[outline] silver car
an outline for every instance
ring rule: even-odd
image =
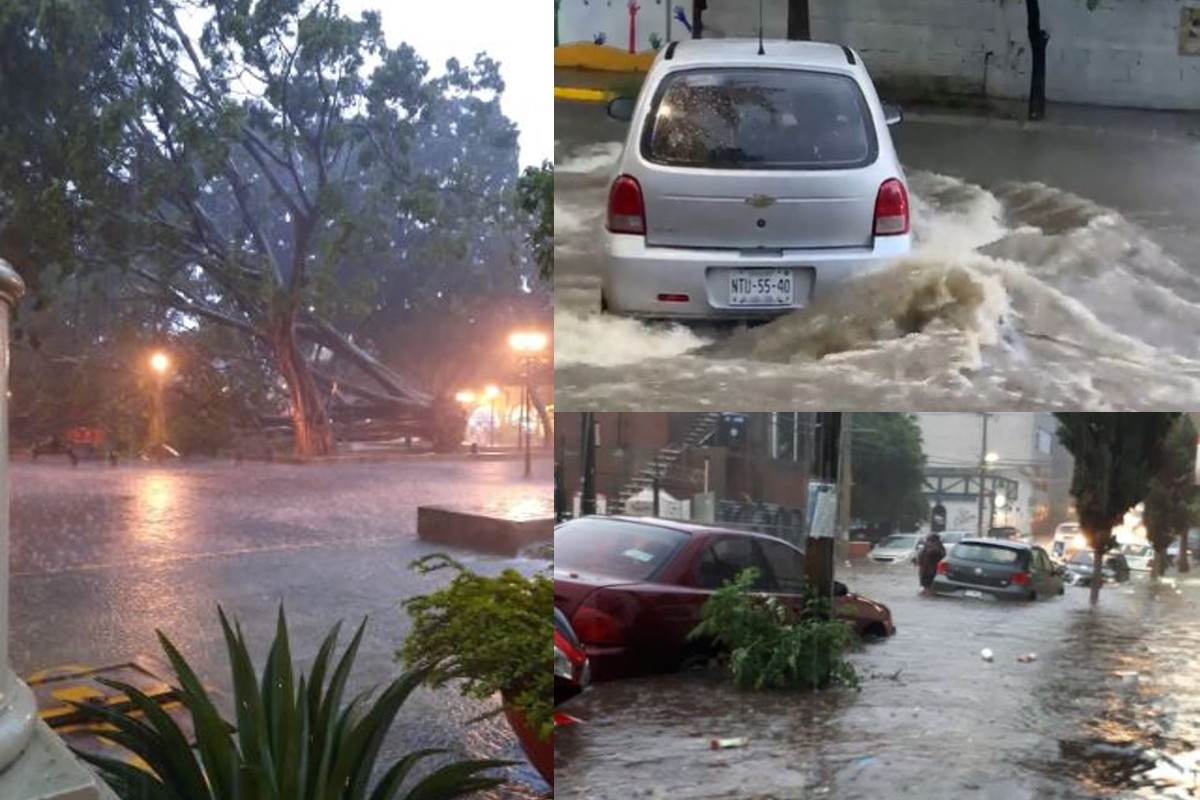
[[[899,110],[882,106],[865,66],[853,49],[831,44],[791,41],[766,41],[760,56],[758,40],[719,39],[672,42],[656,58],[637,98],[617,98],[609,104],[609,115],[631,123],[610,189],[607,212],[602,303],[607,311],[644,317],[697,319],[770,317],[803,307],[850,278],[880,269],[912,249],[908,187],[887,126],[901,120]]]

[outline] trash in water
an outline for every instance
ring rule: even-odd
[[[1021,663],[1031,663],[1037,660],[1037,656],[1036,653],[1026,653],[1028,654],[1023,654],[1017,657],[1017,661]]]
[[[1135,671],[1119,671],[1114,673],[1123,683],[1130,684],[1137,683],[1139,680],[1139,673]]]
[[[982,659],[988,662],[992,662],[994,659],[994,655],[993,651],[989,648],[984,648],[980,651],[980,655]]]
[[[747,745],[749,740],[748,737],[733,737],[735,738],[715,739],[710,739],[710,749],[714,750],[721,749],[739,748]]]

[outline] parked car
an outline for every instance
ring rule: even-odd
[[[1120,551],[1128,564],[1130,571],[1149,571],[1153,568],[1154,558],[1154,550],[1149,544],[1131,543],[1121,546]]]
[[[1066,564],[1067,575],[1067,582],[1072,585],[1083,586],[1090,586],[1094,576],[1095,555],[1093,551],[1079,551]],[[1110,552],[1104,556],[1102,571],[1104,580],[1109,581],[1123,582],[1130,579],[1130,567],[1124,556],[1118,552]]]
[[[647,673],[672,671],[713,653],[711,644],[687,640],[688,635],[702,619],[702,607],[715,590],[749,566],[760,570],[755,589],[799,611],[805,602],[806,577],[804,553],[787,542],[764,534],[699,526],[670,520],[617,517],[584,517],[556,525],[554,545],[554,604],[568,619],[590,660],[593,682]],[[840,583],[835,590],[834,608],[864,639],[885,638],[896,632],[888,607],[856,594]]]
[[[878,563],[910,563],[914,562],[923,538],[918,534],[893,534],[878,542],[868,553],[868,558],[872,561]]]
[[[948,551],[955,544],[972,535],[968,532],[962,531],[947,531],[938,533],[944,548]],[[924,550],[928,535],[920,539],[916,551],[911,559],[912,563],[916,563],[919,557],[920,552]]]
[[[850,48],[826,43],[783,41],[760,41],[732,38],[672,41],[652,63],[637,98],[618,97],[608,105],[609,115],[631,124],[609,191],[602,272],[602,309],[615,313],[658,318],[769,318],[803,308],[853,277],[882,269],[912,250],[908,184],[888,128],[902,119],[899,110],[882,104],[860,56]]]
[[[582,645],[565,615],[556,607],[554,613],[554,704],[556,708],[584,691],[590,683],[591,669]]]
[[[938,565],[932,589],[937,594],[982,598],[988,596],[1003,599],[1033,600],[1063,594],[1064,572],[1062,567],[1054,564],[1044,549],[1024,542],[993,539],[969,538],[955,545]]]
[[[1015,526],[999,526],[989,528],[987,536],[989,538],[1030,543],[1033,538]]]
[[[1056,527],[1051,546],[1051,554],[1058,562],[1066,563],[1078,551],[1087,549],[1087,540],[1078,522],[1067,522],[1060,524]]]

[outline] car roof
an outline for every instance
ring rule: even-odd
[[[759,43],[758,38],[725,38],[717,39],[681,40],[668,46],[662,61],[675,65],[694,66],[738,63],[754,66],[780,67],[784,68],[813,67],[853,73],[861,62],[852,50],[844,46],[830,43],[768,39],[762,40],[764,55],[758,55]]]
[[[1033,549],[1035,545],[1026,542],[1010,540],[989,538],[973,537],[969,537],[960,541],[959,544],[979,544],[1004,548],[1020,551]]]
[[[600,515],[594,515],[577,519],[607,520],[638,524],[668,529],[694,536],[701,536],[735,534],[749,537],[779,541],[796,546],[790,542],[775,536],[758,532],[714,526],[660,518],[623,515],[606,516]]]

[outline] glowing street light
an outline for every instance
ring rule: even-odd
[[[456,401],[464,406],[468,406],[475,402],[476,397],[474,392],[469,390],[463,390],[458,392],[455,396]]]
[[[150,452],[160,458],[167,449],[165,408],[164,395],[164,384],[166,375],[171,366],[170,359],[167,354],[161,351],[156,351],[149,357],[149,366],[156,376],[150,435]]]
[[[524,367],[524,382],[522,402],[522,426],[525,439],[525,477],[530,477],[532,473],[531,464],[531,435],[530,426],[531,376],[533,362],[548,344],[548,338],[545,333],[534,331],[519,331],[511,334],[509,338],[510,347],[516,352]]]
[[[165,373],[169,369],[170,363],[170,358],[164,353],[159,351],[152,354],[150,358],[150,365],[153,370],[160,375]]]
[[[997,453],[993,452],[988,452],[984,458],[985,463],[992,464],[998,461],[999,457]]]

